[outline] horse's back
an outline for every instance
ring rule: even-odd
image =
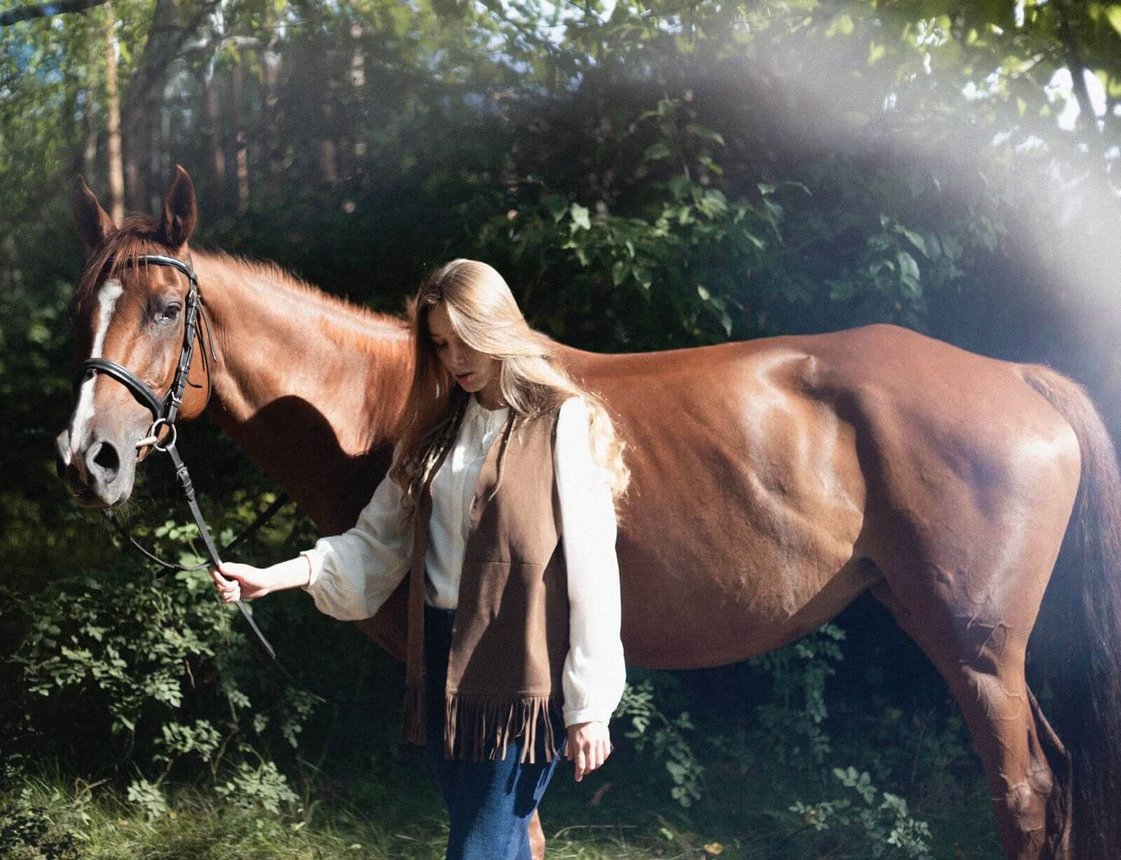
[[[788,336],[686,350],[613,356],[564,351],[567,366],[606,401],[626,442],[633,487],[622,510],[619,549],[624,595],[624,638],[629,660],[642,665],[683,666],[728,663],[784,644],[832,617],[883,575],[874,558],[895,548],[891,536],[900,523],[944,521],[951,528],[955,506],[1003,514],[1009,492],[1018,499],[1034,480],[1062,484],[1060,496],[1069,491],[1072,436],[1063,419],[1023,381],[1023,366],[982,357],[904,329],[880,325],[822,335]]]

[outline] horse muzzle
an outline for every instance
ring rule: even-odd
[[[89,508],[105,508],[126,500],[131,494],[135,477],[135,451],[130,450],[128,455],[122,455],[121,446],[109,439],[93,435],[76,447],[71,442],[69,430],[63,430],[56,439],[56,469],[77,504]]]

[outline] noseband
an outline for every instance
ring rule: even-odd
[[[174,377],[167,393],[162,399],[132,371],[117,362],[101,357],[88,358],[80,364],[75,383],[75,389],[98,373],[103,373],[125,386],[141,404],[147,407],[153,416],[153,423],[146,437],[137,444],[138,449],[151,445],[158,447],[160,428],[168,428],[174,439],[176,421],[188,380],[188,376],[193,357],[201,306],[197,275],[190,264],[175,258],[156,254],[145,254],[123,261],[124,266],[154,265],[170,267],[182,273],[188,279],[189,287],[185,302],[183,342]]]

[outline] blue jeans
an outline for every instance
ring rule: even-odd
[[[429,767],[435,776],[450,820],[446,860],[529,860],[528,824],[548,785],[560,755],[547,764],[541,755],[535,756],[537,764],[519,764],[524,741],[520,740],[511,745],[504,760],[471,762],[445,759],[443,749],[446,677],[454,611],[425,608],[425,654],[427,681],[425,706],[427,739],[425,755]],[[553,726],[559,737],[564,738],[564,727]]]

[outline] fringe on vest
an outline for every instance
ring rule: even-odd
[[[534,764],[538,753],[543,754],[546,762],[551,762],[558,754],[562,739],[556,736],[553,723],[561,721],[561,705],[558,697],[526,697],[515,700],[472,700],[456,694],[448,694],[445,701],[444,755],[451,760],[481,761],[505,760],[510,744],[520,739],[523,743],[519,762]],[[406,738],[417,737],[416,723],[411,724],[406,713]],[[423,744],[424,727],[422,721],[419,733]]]
[[[519,763],[534,764],[539,745],[546,763],[551,762],[558,754],[563,735],[558,739],[554,727],[563,720],[559,697],[540,696],[509,700],[471,700],[456,694],[448,694],[445,700],[445,729],[443,741],[445,757],[452,760],[481,761],[505,760],[509,745],[520,738],[524,741]],[[402,743],[421,747],[427,743],[425,684],[407,684]]]

